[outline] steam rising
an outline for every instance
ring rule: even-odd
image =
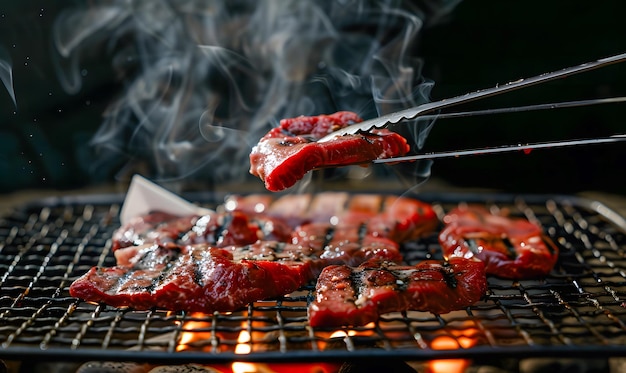
[[[13,79],[13,75],[12,64],[9,54],[4,48],[0,47],[0,79],[12,100],[15,107],[17,107],[17,103],[15,95]]]
[[[163,179],[201,179],[216,182],[241,180],[248,177],[248,156],[252,145],[282,118],[350,110],[369,118],[427,101],[432,84],[420,76],[421,61],[415,57],[417,37],[425,22],[434,19],[454,6],[455,1],[434,0],[424,3],[392,1],[221,1],[109,0],[69,9],[58,18],[54,30],[53,41],[58,53],[55,63],[60,80],[67,92],[76,93],[81,88],[80,58],[89,49],[104,44],[109,48],[114,68],[126,84],[125,89],[106,111],[102,125],[93,140],[102,167],[123,158],[127,164],[120,172],[141,172],[146,176]],[[413,134],[421,145],[433,123],[420,123]]]

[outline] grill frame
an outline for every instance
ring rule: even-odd
[[[92,265],[110,265],[114,263],[110,250],[110,233],[120,225],[117,217],[124,195],[97,195],[48,198],[21,206],[0,219],[0,264],[9,259],[10,264],[0,266],[0,359],[16,360],[85,361],[89,360],[176,363],[228,363],[233,361],[266,362],[337,361],[372,359],[424,360],[453,358],[570,357],[609,357],[626,356],[626,310],[620,303],[626,296],[626,220],[601,202],[573,196],[445,193],[424,193],[416,197],[434,204],[441,216],[450,207],[462,203],[480,203],[489,207],[510,208],[514,214],[539,221],[564,250],[556,270],[544,281],[522,281],[514,287],[503,280],[491,278],[488,299],[474,307],[439,317],[424,313],[385,317],[374,327],[352,328],[358,334],[333,340],[340,347],[327,350],[319,346],[327,343],[329,331],[312,331],[302,324],[302,316],[282,316],[282,313],[302,312],[312,295],[313,286],[309,285],[295,296],[279,302],[259,302],[247,307],[251,314],[246,311],[225,316],[225,326],[219,316],[210,317],[208,351],[176,351],[176,340],[181,334],[182,321],[193,318],[182,313],[166,316],[165,311],[131,311],[87,304],[72,299],[66,291],[71,281]],[[457,324],[469,320],[479,337],[477,346],[439,351],[428,346],[431,338],[462,329]],[[253,333],[252,353],[235,354],[232,338],[226,342],[220,335],[238,333],[245,329]],[[405,335],[399,339],[400,348],[387,340],[387,332],[395,330],[398,317],[406,324],[414,346],[403,347]],[[416,244],[421,251],[407,256],[409,263],[436,256],[437,244],[430,237]],[[202,193],[185,196],[207,207],[223,201],[224,194]],[[501,340],[515,342],[510,346],[499,341],[498,329],[503,316],[509,324],[502,326],[505,335],[511,327],[519,331],[519,337]],[[254,351],[265,344],[254,334],[263,334],[278,332],[270,350]],[[580,337],[572,321],[583,321],[589,333]],[[265,311],[277,314],[274,324],[265,325]],[[138,336],[124,344],[118,335],[135,332]],[[545,312],[557,307],[567,321],[562,324],[554,323],[561,316],[556,312]],[[309,348],[291,348],[295,341],[303,341]],[[593,292],[585,291],[587,287],[604,289]],[[160,340],[164,333],[175,333],[170,337]],[[289,333],[294,330],[301,333],[294,338]],[[577,343],[586,338],[596,343]],[[298,306],[283,306],[293,300]],[[373,336],[358,335],[371,330]],[[426,338],[421,346],[417,335]],[[572,287],[566,293],[557,289]],[[535,315],[526,326],[523,321]],[[583,311],[593,305],[597,310]],[[39,340],[33,330],[43,335]],[[393,328],[384,327],[387,320]],[[519,344],[526,337],[529,343]],[[49,269],[56,275],[47,276]]]

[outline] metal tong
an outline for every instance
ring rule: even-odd
[[[377,128],[382,128],[397,123],[419,119],[438,119],[509,112],[515,112],[591,105],[621,102],[626,101],[626,97],[565,102],[479,111],[436,114],[430,114],[439,110],[481,99],[509,92],[523,88],[589,71],[617,63],[626,61],[626,53],[616,55],[553,72],[543,74],[530,78],[522,79],[502,85],[435,102],[427,103],[354,124],[334,132],[317,141],[324,142],[332,140],[340,136],[352,134]],[[428,159],[495,153],[523,150],[607,143],[626,140],[626,135],[621,134],[602,138],[571,140],[541,143],[508,145],[489,148],[449,151],[375,160],[374,163],[390,163]]]

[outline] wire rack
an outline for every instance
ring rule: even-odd
[[[112,232],[119,227],[118,217],[122,196],[79,196],[50,199],[23,206],[0,218],[0,358],[86,361],[91,360],[211,363],[237,361],[325,361],[359,359],[391,359],[418,360],[449,358],[560,356],[626,356],[626,221],[604,205],[594,201],[567,196],[518,196],[494,194],[422,194],[419,199],[432,203],[440,217],[460,203],[480,203],[493,210],[507,209],[510,213],[539,223],[560,249],[559,261],[550,275],[541,280],[517,281],[489,278],[489,291],[484,300],[464,310],[442,315],[421,312],[391,313],[382,316],[378,322],[361,327],[330,330],[309,328],[306,309],[313,296],[314,283],[280,299],[256,302],[237,312],[208,314],[173,313],[163,310],[135,311],[82,302],[69,296],[68,288],[72,281],[93,266],[113,266],[115,261],[110,249]],[[436,233],[405,245],[402,252],[410,265],[424,259],[442,257]],[[198,203],[211,207],[222,201],[218,196],[195,196]]]

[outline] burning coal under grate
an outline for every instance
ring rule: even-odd
[[[513,214],[539,222],[562,251],[557,265],[548,278],[531,281],[514,281],[490,278],[488,295],[484,300],[465,310],[442,315],[420,312],[386,314],[377,322],[359,328],[315,329],[308,327],[306,308],[313,295],[313,284],[278,300],[257,302],[238,312],[209,314],[174,313],[162,310],[138,311],[84,303],[69,296],[68,287],[73,280],[95,265],[113,266],[115,261],[110,251],[110,235],[118,227],[119,201],[112,197],[59,199],[23,207],[0,219],[0,359],[84,360],[195,363],[337,361],[356,359],[399,359],[416,361],[433,359],[502,357],[517,358],[575,355],[601,357],[620,356],[626,354],[626,222],[604,206],[593,201],[557,196],[552,197],[493,195],[424,195],[418,197],[433,204],[440,216],[459,203],[481,203],[492,209],[508,209]],[[437,238],[435,234],[404,246],[405,259],[412,264],[424,259],[441,257]],[[203,201],[209,207],[213,202],[208,199]]]

